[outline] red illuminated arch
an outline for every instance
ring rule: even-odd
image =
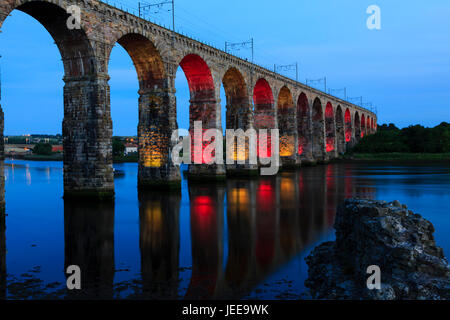
[[[253,93],[254,109],[255,117],[254,123],[255,129],[275,129],[274,103],[274,99],[272,90],[269,84],[265,79],[261,78],[256,83]],[[264,158],[271,156],[271,144],[270,135],[268,131],[268,135],[266,141],[258,141],[258,156]],[[263,147],[260,151],[260,143]],[[266,152],[264,152],[264,147],[266,148]]]
[[[257,211],[259,214],[256,220],[256,231],[255,252],[256,260],[259,266],[265,269],[269,268],[273,261],[275,253],[275,226],[277,222],[276,219],[277,206],[274,182],[268,179],[267,179],[261,181],[258,186],[256,192],[256,201]]]
[[[336,110],[335,118],[336,134],[336,140],[337,150],[339,154],[341,154],[345,152],[345,132],[344,115],[341,106],[339,105]]]
[[[361,129],[361,124],[359,114],[356,110],[355,115],[354,121],[355,125],[355,137],[359,139],[360,138],[362,134]]]
[[[365,136],[366,134],[366,122],[364,114],[361,117],[361,138]]]
[[[345,114],[345,140],[346,142],[350,142],[352,137],[352,123],[350,110],[347,107]]]
[[[204,60],[199,56],[195,54],[189,54],[182,59],[180,65],[187,79],[190,91],[191,102],[190,109],[190,130],[193,130],[195,121],[201,121],[203,130],[204,131],[217,126],[215,88],[214,83],[210,69]],[[214,154],[208,155],[204,153],[205,148],[212,142],[203,142],[203,148],[197,148],[195,143],[195,138],[192,139],[191,153],[193,163],[196,159],[200,159],[203,163],[207,163],[208,159],[212,156],[214,157]],[[190,134],[194,137],[193,133]]]
[[[368,134],[370,134],[371,130],[371,124],[370,120],[371,121],[370,117],[367,117],[366,123],[367,133]]]
[[[312,150],[314,158],[319,159],[323,159],[325,156],[325,131],[324,116],[322,108],[322,104],[319,98],[315,98],[312,109],[312,123],[313,127],[312,146]]]
[[[332,104],[329,101],[326,106],[325,113],[325,118],[326,140],[326,151],[329,152],[335,150],[335,122],[333,108]]]
[[[186,55],[180,63],[180,66],[183,70],[187,79],[189,86],[191,95],[191,99],[210,98],[214,98],[214,82],[211,73],[210,69],[204,60],[199,56],[195,54]]]
[[[189,188],[191,201],[190,212],[190,222],[192,238],[192,274],[189,286],[186,293],[186,298],[191,299],[205,299],[213,297],[217,282],[217,270],[219,258],[219,248],[217,238],[218,229],[219,227],[217,203],[211,195],[207,195],[205,191],[198,194],[194,194],[194,189]]]
[[[272,90],[269,84],[265,79],[261,78],[257,82],[254,88],[253,97],[255,109],[256,110],[272,109],[273,107],[274,99]]]
[[[298,99],[297,106],[297,118],[298,140],[298,154],[303,155],[310,152],[310,135],[309,133],[311,129],[310,120],[310,110],[308,101],[307,97],[305,93],[301,93]]]

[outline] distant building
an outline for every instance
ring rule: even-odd
[[[136,144],[132,144],[128,143],[130,144],[125,144],[125,155],[131,154],[132,153],[136,153],[138,152],[138,148]]]
[[[31,154],[32,152],[32,147],[35,147],[29,145],[26,147],[22,145],[5,145],[5,154],[8,156],[20,155],[24,155]]]

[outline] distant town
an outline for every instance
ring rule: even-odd
[[[4,137],[5,149],[5,154],[6,158],[32,160],[63,160],[63,139],[61,134],[54,135],[34,134],[28,134],[26,135],[14,136],[12,135]],[[113,139],[113,150],[114,160],[117,162],[132,162],[137,161],[137,153],[138,149],[136,136],[123,137],[115,136]]]

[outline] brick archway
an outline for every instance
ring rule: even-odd
[[[297,158],[296,147],[297,144],[296,139],[297,134],[296,130],[295,111],[293,99],[291,91],[285,86],[283,86],[280,91],[278,97],[277,107],[278,119],[278,127],[280,131],[280,154],[281,160],[283,165],[291,165],[295,164]]]
[[[312,160],[311,137],[311,129],[310,108],[306,94],[302,92],[298,98],[297,107],[297,119],[298,141],[298,153],[302,159]]]
[[[361,122],[359,115],[360,114],[356,111],[355,113],[354,120],[355,139],[358,141],[362,137]]]
[[[101,67],[101,62],[92,46],[92,44],[83,28],[70,30],[66,27],[69,15],[64,7],[50,2],[42,1],[11,1],[1,6],[2,12],[0,19],[5,18],[14,10],[22,11],[35,19],[49,32],[58,48],[63,62],[64,72],[64,116],[62,128],[64,155],[64,198],[83,196],[109,198],[114,196],[114,186],[112,160],[112,147],[111,143],[112,127],[109,105],[109,86],[107,82],[108,77]],[[0,124],[1,140],[3,140],[3,113],[0,109]],[[5,20],[0,20],[1,26]],[[4,150],[0,150],[3,156]]]
[[[336,129],[334,113],[332,103],[328,102],[325,109],[325,119],[326,141],[326,153],[331,152],[336,150]]]
[[[345,151],[345,132],[344,115],[341,106],[339,105],[336,110],[335,118],[336,130],[336,142],[337,150],[338,154],[343,154]]]
[[[347,143],[351,142],[352,138],[352,130],[353,132],[352,123],[351,114],[349,109],[347,108],[345,112],[345,142]]]
[[[313,150],[313,157],[319,160],[323,160],[326,158],[325,139],[325,122],[324,115],[321,102],[319,98],[315,98],[312,109],[312,118],[313,134],[312,138]]]
[[[146,37],[140,34],[134,33],[130,33],[122,36],[117,41],[127,52],[132,60],[135,67],[139,84],[139,111],[138,134],[138,153],[139,157],[138,174],[138,183],[139,187],[144,188],[159,186],[170,181],[179,183],[180,179],[178,169],[173,166],[170,160],[171,135],[174,125],[170,123],[169,117],[171,96],[170,95],[170,82],[168,77],[161,57],[159,52],[153,43]]]
[[[269,84],[265,79],[261,78],[257,82],[254,88],[253,94],[254,108],[254,126],[256,130],[263,129],[274,129],[276,125],[275,113],[274,108],[274,99],[272,90]],[[266,141],[258,141],[258,156],[264,158],[271,156],[271,137],[268,133]],[[264,152],[264,148],[260,149],[260,145],[266,146],[266,152]]]

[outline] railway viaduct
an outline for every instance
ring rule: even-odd
[[[117,44],[121,45],[129,54],[134,64],[139,82],[139,120],[138,124],[139,150],[139,167],[138,182],[140,186],[169,186],[180,184],[180,169],[171,162],[171,151],[174,144],[171,140],[172,131],[177,129],[177,105],[175,95],[175,80],[177,67],[181,66],[187,78],[190,90],[190,127],[196,121],[202,121],[203,129],[214,128],[222,130],[220,94],[220,84],[224,86],[226,97],[226,128],[231,129],[280,129],[280,162],[282,166],[290,166],[308,162],[327,161],[344,152],[347,146],[353,144],[364,135],[374,133],[377,127],[377,116],[368,110],[300,83],[217,49],[169,30],[97,0],[0,0],[0,30],[5,20],[13,10],[21,10],[38,20],[52,36],[60,52],[64,68],[64,117],[63,121],[64,161],[64,196],[86,196],[109,197],[114,195],[114,182],[112,148],[112,123],[110,111],[110,95],[108,65],[111,50]],[[225,176],[227,169],[224,165],[190,165],[189,174],[194,177]],[[80,28],[70,29],[66,23],[71,16],[66,10],[73,5],[79,6],[81,13]],[[0,131],[3,136],[3,113],[0,109]],[[251,165],[240,168],[251,170]],[[4,156],[2,145],[0,156]]]

